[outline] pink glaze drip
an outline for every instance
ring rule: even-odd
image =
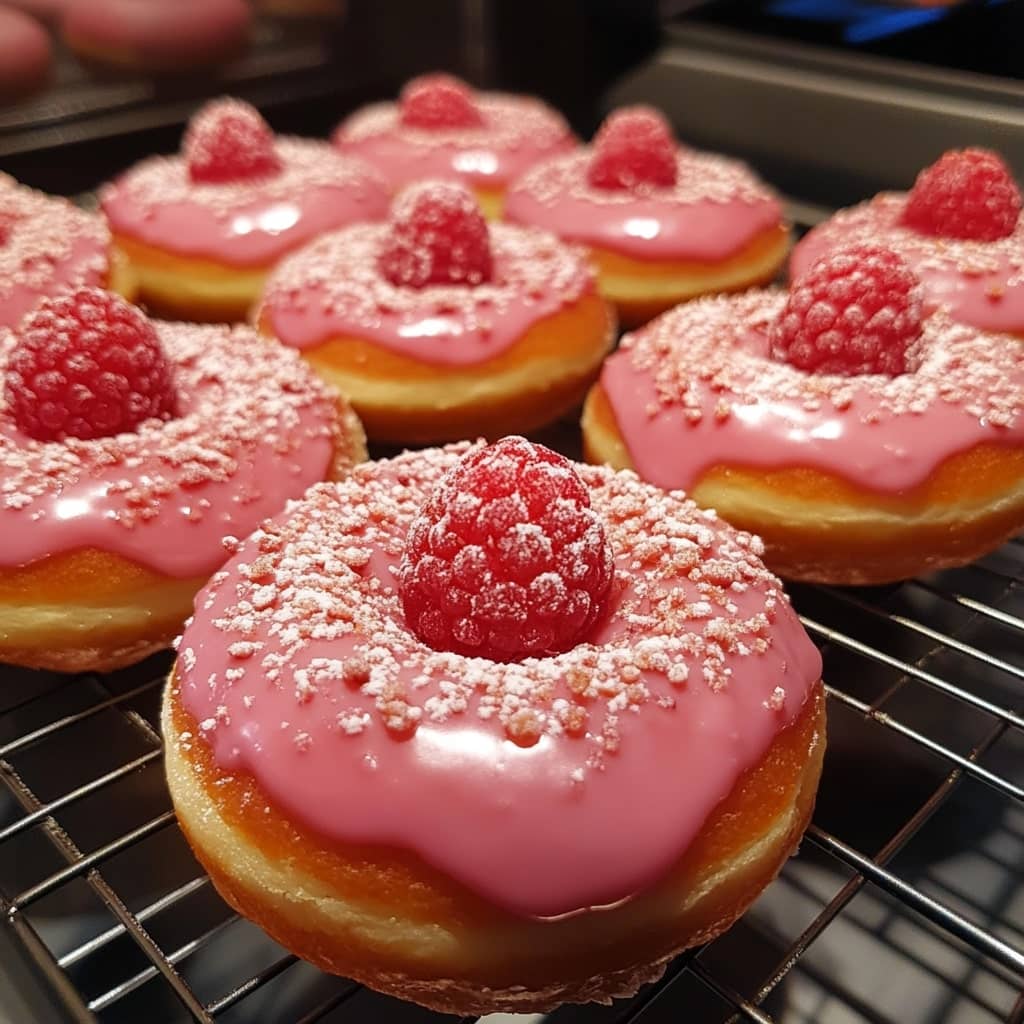
[[[821,671],[821,658],[794,616],[779,582],[759,562],[760,543],[685,500],[604,468],[580,467],[617,558],[611,613],[591,641],[563,654],[509,664],[433,652],[404,625],[394,577],[410,521],[466,444],[358,467],[349,481],[315,488],[272,529],[255,534],[197,598],[195,616],[180,642],[177,669],[183,705],[197,721],[200,735],[223,769],[250,773],[270,800],[294,819],[335,841],[392,845],[409,850],[496,905],[527,917],[552,917],[619,902],[658,882],[686,850],[711,812],[800,711]],[[508,738],[522,714],[537,716],[540,740],[524,748]],[[587,719],[573,735],[570,723],[581,708]]]
[[[21,186],[5,175],[0,175],[0,328],[16,326],[27,312],[31,311],[41,299],[81,285],[106,285],[109,271],[108,255],[110,236],[102,218],[79,209],[68,202]]]
[[[455,179],[477,187],[504,187],[542,159],[572,149],[577,143],[562,117],[539,100],[495,93],[477,95],[475,102],[485,121],[483,127],[430,130],[402,125],[396,103],[378,103],[365,108],[341,123],[333,137],[333,144],[344,153],[362,158],[378,170],[394,189],[423,179]]]
[[[551,231],[564,239],[596,246],[639,259],[671,259],[717,262],[734,255],[764,231],[782,224],[781,202],[743,164],[718,156],[679,148],[677,183],[673,188],[650,187],[638,192],[597,189],[587,183],[587,170],[592,150],[582,149],[570,155],[558,157],[536,167],[510,189],[506,199],[505,218],[511,222],[534,225]]]
[[[142,162],[101,191],[102,207],[115,234],[180,256],[206,258],[229,266],[263,268],[323,233],[357,221],[380,219],[386,215],[389,201],[386,186],[371,169],[359,161],[340,156],[327,144],[309,140],[278,138],[276,146],[284,166],[280,174],[263,179],[222,184],[197,184],[191,181],[186,164],[180,156],[151,158]]]
[[[0,487],[0,567],[18,567],[52,555],[90,547],[115,553],[169,577],[186,578],[212,572],[225,560],[224,536],[246,534],[309,486],[327,477],[337,450],[341,465],[352,456],[338,430],[334,395],[318,382],[294,353],[263,343],[252,330],[156,323],[161,343],[174,368],[179,400],[178,416],[168,422],[149,420],[135,433],[88,441],[37,442],[20,435],[6,410],[0,410],[0,458],[4,467]],[[6,363],[14,335],[0,335],[0,361]]]
[[[936,312],[926,319],[922,337],[916,344],[916,370],[895,378],[873,375],[847,377],[809,374],[769,357],[768,330],[786,302],[784,292],[773,290],[699,301],[675,309],[636,334],[626,336],[619,351],[606,362],[600,379],[638,474],[662,487],[692,489],[706,470],[719,465],[779,468],[806,466],[829,472],[871,491],[894,493],[919,485],[946,458],[981,444],[1023,445],[1024,437],[1024,347],[1010,337],[981,334]]]
[[[793,250],[791,262],[791,275],[800,276],[821,256],[837,247],[865,243],[886,245],[899,252],[922,280],[927,308],[944,308],[953,319],[990,331],[1024,332],[1024,216],[1020,219],[1014,233],[993,243],[943,239],[921,235],[900,224],[906,201],[906,194],[880,194],[870,201],[840,212],[811,231]]]
[[[286,345],[304,350],[332,338],[353,337],[374,341],[396,352],[439,365],[471,365],[486,361],[513,345],[534,324],[595,291],[594,275],[578,253],[545,232],[499,224],[489,226],[494,267],[492,282],[479,285],[429,286],[419,289],[394,285],[377,270],[377,256],[388,228],[384,225],[356,225],[325,237],[284,261],[269,279],[256,319]]]

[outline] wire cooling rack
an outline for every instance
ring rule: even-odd
[[[738,924],[713,943],[677,958],[661,981],[612,1006],[567,1007],[547,1016],[514,1019],[555,1024],[711,1024],[733,1020],[786,1024],[1024,1024],[1024,542],[1021,538],[969,567],[882,588],[791,587],[794,604],[824,654],[829,700],[829,747],[814,819],[799,853]],[[177,830],[163,778],[158,708],[169,657],[159,656],[118,674],[69,677],[4,669],[0,689],[0,1022],[198,1022],[427,1024],[451,1020],[327,976],[291,956],[221,902]],[[818,219],[807,206],[794,211],[798,221]]]
[[[553,1024],[659,1022],[688,1021],[881,1022],[1024,1021],[1024,809],[1024,719],[1020,716],[1024,668],[1024,541],[1015,541],[976,565],[890,587],[859,590],[795,586],[792,596],[807,628],[824,649],[829,692],[830,746],[813,824],[798,856],[732,932],[676,960],[660,983],[613,1007],[569,1007],[549,1016]],[[8,670],[0,696],[0,902],[6,930],[58,1000],[68,1021],[412,1022],[442,1019],[321,974],[287,954],[221,903],[178,833],[163,782],[158,707],[166,656],[109,676],[61,677]]]

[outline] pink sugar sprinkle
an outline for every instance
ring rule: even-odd
[[[542,148],[554,145],[570,134],[569,127],[560,115],[542,102],[526,97],[495,93],[479,93],[473,99],[484,121],[480,127],[436,128],[419,128],[402,123],[398,104],[391,102],[376,103],[365,107],[351,116],[339,126],[334,138],[340,142],[355,142],[386,135],[425,145],[441,141],[445,144],[471,148],[514,149],[526,143]]]
[[[329,304],[335,318],[357,325],[378,326],[385,315],[399,317],[401,322],[414,323],[433,315],[448,335],[477,331],[483,323],[502,317],[511,304],[534,291],[560,295],[565,306],[575,302],[592,286],[592,277],[577,249],[563,244],[546,231],[495,223],[489,228],[493,265],[492,280],[478,285],[433,285],[422,288],[406,288],[391,283],[378,270],[378,255],[388,235],[388,225],[361,223],[329,234],[282,261],[267,283],[261,308],[272,313],[301,313],[312,305]]]
[[[381,186],[377,175],[362,162],[340,154],[327,143],[309,139],[278,137],[275,148],[282,162],[282,171],[268,177],[211,184],[197,183],[191,179],[185,160],[181,156],[153,157],[142,161],[101,191],[101,201],[106,203],[116,195],[136,209],[156,208],[179,203],[193,204],[227,216],[257,198],[266,203],[292,201],[297,194],[320,188],[337,188],[356,193],[364,190],[376,194]]]
[[[676,185],[669,187],[649,187],[646,191],[665,205],[688,206],[701,202],[726,203],[738,202],[755,203],[773,200],[776,196],[744,164],[718,155],[680,148],[677,152],[677,170]],[[525,192],[538,202],[554,206],[567,196],[588,201],[598,206],[613,206],[636,202],[637,192],[628,189],[618,190],[593,188],[588,181],[588,170],[592,156],[592,148],[586,147],[567,155],[553,158],[538,165],[526,173],[515,186],[516,190]]]
[[[297,707],[310,699],[337,701],[336,724],[341,737],[381,728],[402,737],[427,724],[469,717],[500,723],[507,737],[523,747],[566,734],[579,740],[586,765],[597,769],[619,749],[621,717],[664,713],[675,708],[675,697],[662,693],[654,700],[646,673],[662,674],[676,690],[703,685],[720,692],[729,688],[735,657],[757,658],[771,646],[771,626],[783,597],[780,583],[757,559],[755,538],[732,529],[676,492],[667,494],[638,480],[634,474],[587,466],[577,467],[607,530],[617,566],[610,615],[591,640],[560,654],[505,663],[435,651],[418,639],[406,626],[393,580],[383,567],[371,573],[351,568],[339,554],[355,544],[381,553],[394,548],[390,564],[397,562],[408,527],[441,478],[471,446],[461,444],[359,466],[344,482],[314,486],[281,523],[269,523],[249,540],[230,569],[230,600],[213,622],[229,650],[249,650],[254,629],[269,647],[262,664],[269,685],[292,681]],[[273,546],[273,583],[254,581],[246,554]],[[346,638],[344,659],[311,656],[310,645]],[[277,591],[277,599],[257,607],[253,595],[268,585]],[[367,704],[348,707],[354,690]]]
[[[153,420],[142,423],[135,432],[92,440],[67,439],[59,442],[36,442],[19,434],[8,409],[0,408],[0,461],[3,467],[2,491],[6,506],[31,514],[37,501],[86,479],[109,480],[110,468],[124,468],[124,478],[107,483],[105,491],[116,521],[127,529],[155,515],[160,506],[174,502],[191,506],[192,517],[201,517],[210,504],[187,495],[205,484],[231,481],[242,458],[265,447],[267,436],[280,434],[285,455],[317,436],[332,436],[339,453],[346,449],[337,421],[334,393],[318,381],[296,353],[266,343],[250,329],[163,323],[155,321],[160,342],[173,368],[179,399],[178,415],[169,421]],[[314,433],[296,430],[300,411],[313,408],[319,413]],[[15,338],[11,331],[0,331],[0,374],[6,364]],[[227,551],[237,546],[235,539],[225,538]],[[257,600],[269,600],[270,595],[261,591]]]
[[[70,274],[61,275],[62,285],[70,288],[86,284],[100,284],[108,271],[107,251],[110,244],[109,232],[102,218],[77,208],[66,200],[49,196],[20,185],[11,177],[0,173],[0,212],[9,235],[0,246],[0,304],[17,288],[48,294],[53,286],[57,266],[70,258],[77,247],[84,243],[87,254]]]
[[[986,333],[952,321],[940,311],[925,318],[922,335],[914,346],[915,371],[894,377],[878,374],[847,376],[808,373],[768,355],[768,332],[786,302],[785,292],[775,289],[736,296],[703,299],[678,307],[621,342],[633,365],[651,375],[662,407],[660,415],[680,415],[690,422],[700,422],[704,415],[704,397],[707,391],[718,393],[717,404],[732,409],[785,402],[806,406],[810,395],[814,406],[827,403],[840,412],[848,409],[856,397],[862,399],[864,422],[881,422],[882,418],[924,414],[939,402],[960,407],[969,416],[1008,428],[1024,417],[1024,401],[1017,378],[1005,372],[1005,367],[1024,365],[1024,348],[1016,338]]]

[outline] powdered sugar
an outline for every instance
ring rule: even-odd
[[[70,203],[21,186],[9,176],[0,174],[0,209],[5,237],[0,240],[0,326],[14,326],[39,298],[81,285],[101,285],[105,283],[109,267],[107,252],[111,238],[102,218],[77,208]]]
[[[176,418],[144,421],[135,432],[86,441],[74,438],[46,443],[26,439],[17,430],[7,409],[0,408],[0,459],[4,464],[0,493],[5,507],[0,542],[0,565],[17,565],[64,550],[93,545],[120,553],[178,576],[214,570],[224,558],[223,536],[230,533],[245,534],[286,499],[324,477],[336,454],[342,464],[352,457],[351,441],[340,433],[334,395],[316,379],[296,355],[266,344],[251,329],[155,323],[160,343],[172,368],[178,397]],[[0,333],[0,368],[6,364],[15,336]],[[159,543],[147,527],[159,530]]]
[[[779,582],[760,564],[756,539],[731,529],[678,494],[664,494],[626,473],[616,474],[604,468],[578,467],[598,513],[603,517],[615,557],[610,614],[587,641],[562,654],[505,664],[433,650],[406,626],[392,573],[408,527],[439,480],[467,449],[466,445],[403,455],[393,461],[358,467],[347,482],[316,487],[279,522],[267,524],[246,542],[225,579],[207,587],[218,609],[213,622],[216,639],[247,672],[243,683],[223,682],[227,689],[278,686],[291,679],[294,705],[322,703],[341,735],[408,735],[424,722],[441,723],[467,718],[496,725],[516,745],[529,746],[566,735],[583,739],[569,766],[597,769],[620,744],[620,716],[666,714],[676,706],[671,693],[696,685],[723,692],[729,687],[737,659],[759,657],[771,648],[773,623],[785,601]],[[278,599],[255,610],[252,595],[267,585],[269,571]],[[370,549],[369,568],[349,564],[346,554],[353,546]],[[253,655],[253,638],[266,647]],[[205,633],[209,621],[192,628]]]

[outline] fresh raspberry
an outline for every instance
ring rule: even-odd
[[[436,649],[506,661],[568,650],[583,638],[602,612],[612,577],[612,554],[602,521],[591,507],[589,491],[569,460],[550,450],[519,437],[510,437],[468,454],[443,478],[410,527],[399,572],[399,591],[407,622],[418,637]]]
[[[418,288],[433,284],[459,284],[474,285],[491,280],[493,268],[488,227],[472,194],[462,186],[439,182],[426,182],[409,187],[393,203],[387,232],[379,258],[380,272],[395,285]]]
[[[257,110],[249,104],[235,99],[223,99],[206,104],[190,121],[182,147],[191,180],[198,183],[223,183],[265,177],[278,173],[283,165],[276,151],[273,132]]]
[[[481,127],[484,122],[482,115],[468,86],[457,78],[443,74],[432,74],[415,78],[406,85],[402,91],[399,102],[401,122],[406,126],[427,129],[451,129]]]
[[[861,245],[838,250],[816,261],[806,274],[792,285],[786,306],[771,333],[771,355],[808,372],[839,375],[882,374],[893,376],[908,372],[908,350],[923,329],[919,281],[899,255],[881,246]]]
[[[922,234],[947,238],[992,241],[1009,235],[1015,230],[1022,203],[1020,191],[1005,163],[996,153],[981,149],[947,151],[937,162],[921,171],[908,198],[903,216],[903,224]]]
[[[72,437],[90,439],[132,431],[143,421],[156,417],[167,419],[174,413],[175,398],[171,371],[153,327],[142,312],[118,296],[95,288],[84,287],[43,301],[21,324],[6,367],[5,400],[20,431],[36,440],[49,441]]]
[[[677,172],[676,146],[671,128],[661,114],[652,108],[637,106],[619,109],[607,117],[595,137],[592,156],[588,169],[588,182],[596,188],[612,190],[633,190],[645,187],[671,187],[676,184]]]
[[[14,211],[6,209],[0,209],[0,245],[6,244],[17,222],[21,219]]]

